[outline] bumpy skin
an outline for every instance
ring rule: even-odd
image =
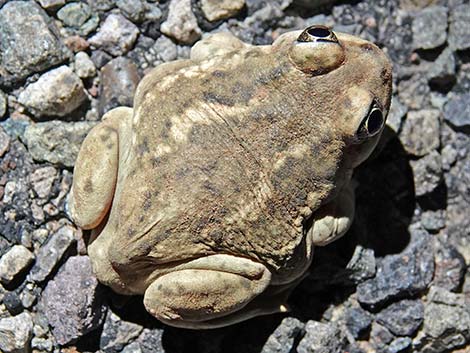
[[[350,181],[353,169],[367,158],[377,143],[390,104],[391,86],[391,66],[382,51],[372,44],[355,37],[314,28],[282,34],[271,46],[249,46],[227,33],[216,34],[197,43],[192,49],[191,59],[164,64],[147,74],[139,85],[133,108],[117,108],[107,113],[85,140],[76,163],[71,201],[71,213],[79,227],[94,230],[89,252],[98,279],[123,294],[144,294],[144,303],[148,311],[163,322],[179,327],[206,328],[223,326],[258,315],[286,310],[284,304],[290,291],[300,281],[311,261],[313,245],[325,245],[347,232],[354,213],[354,194]]]

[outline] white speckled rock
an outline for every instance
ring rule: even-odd
[[[27,268],[35,258],[32,252],[22,245],[15,245],[5,254],[0,258],[0,281],[4,284],[8,284]]]
[[[29,347],[32,336],[33,324],[30,313],[24,312],[16,316],[5,318],[0,320],[0,351],[4,353],[25,353],[29,352]]]
[[[231,17],[235,15],[242,9],[245,4],[245,0],[201,0],[201,6],[205,16],[209,21],[215,21]]]
[[[191,8],[191,0],[172,0],[169,6],[169,12],[167,20],[161,25],[161,32],[184,44],[192,44],[201,37],[201,29],[198,27],[197,20]]]
[[[35,82],[31,84],[19,95],[18,100],[21,104],[25,106],[27,110],[37,117],[46,116],[57,116],[61,117],[67,115],[81,105],[87,98],[82,82],[78,76],[67,66],[62,66],[44,74]]]

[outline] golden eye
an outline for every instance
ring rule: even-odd
[[[356,134],[357,138],[360,142],[376,135],[380,132],[384,124],[384,117],[381,109],[374,102],[372,106],[367,115],[362,121]]]
[[[328,27],[320,25],[314,25],[307,28],[301,33],[297,39],[298,42],[313,42],[317,41],[324,42],[330,42],[339,43],[335,35]]]

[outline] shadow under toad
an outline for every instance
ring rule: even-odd
[[[302,321],[319,320],[327,308],[333,304],[343,302],[354,292],[358,280],[364,280],[361,276],[373,277],[374,273],[359,273],[367,270],[367,263],[359,265],[359,269],[350,266],[357,255],[358,249],[366,250],[374,263],[373,270],[375,272],[375,257],[380,257],[401,252],[408,244],[410,240],[408,228],[415,210],[415,195],[412,170],[404,149],[396,135],[387,128],[374,156],[355,171],[355,178],[359,183],[356,192],[356,211],[355,220],[351,228],[343,238],[323,248],[316,248],[313,262],[309,274],[291,294],[289,301],[292,311],[287,315],[296,317]],[[199,331],[174,328],[161,324],[146,312],[142,303],[143,297],[122,297],[110,292],[110,308],[123,320],[140,324],[144,327],[161,332],[161,345],[167,353],[200,352],[260,352],[267,340],[286,315],[271,315],[255,318],[232,326],[216,329]],[[160,351],[156,346],[154,351]]]

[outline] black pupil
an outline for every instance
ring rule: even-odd
[[[307,33],[311,35],[312,36],[319,38],[324,38],[329,36],[330,35],[330,31],[326,28],[320,27],[312,27],[307,30]]]
[[[379,131],[382,126],[383,122],[383,118],[382,113],[379,109],[374,109],[370,114],[367,123],[367,129],[369,133],[370,134],[374,134]]]

